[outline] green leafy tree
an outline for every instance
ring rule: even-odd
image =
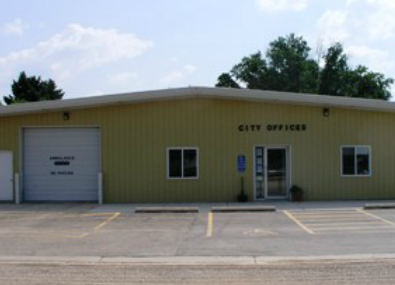
[[[359,65],[356,69],[348,71],[345,81],[345,89],[343,92],[344,96],[355,97],[359,97],[372,99],[376,99],[389,100],[391,97],[391,91],[390,87],[394,82],[394,80],[390,78],[386,78],[383,74],[369,71],[367,67]]]
[[[25,72],[21,72],[17,81],[14,80],[11,86],[12,94],[3,98],[5,103],[8,105],[17,103],[28,102],[34,102],[48,100],[55,100],[62,99],[65,93],[60,89],[58,89],[55,82],[51,79],[47,80],[43,80],[39,77],[34,76],[28,77]]]
[[[367,67],[360,65],[354,69],[349,66],[347,57],[341,44],[337,43],[329,48],[327,52],[323,57],[325,61],[325,65],[321,72],[320,86],[318,92],[320,94],[350,97],[357,97],[375,99],[389,100],[391,96],[390,86],[395,82],[390,78],[386,78],[383,74],[369,71]]]
[[[262,58],[261,52],[256,52],[258,53],[253,54],[248,57],[244,57],[239,64],[235,65],[232,69],[230,73],[233,76],[239,81],[245,84],[248,89],[265,89],[264,80],[265,75],[266,77],[267,69],[267,65],[265,59]]]
[[[230,75],[237,81],[241,82],[249,89],[255,89],[272,90],[296,92],[312,92],[316,90],[318,73],[319,69],[316,61],[309,59],[310,48],[308,46],[306,41],[301,37],[297,37],[293,34],[287,37],[281,37],[271,43],[265,57],[263,57],[260,51],[242,59],[240,63],[235,65],[231,70]],[[219,80],[217,86],[222,86],[222,82]]]
[[[239,84],[234,80],[233,79],[229,73],[222,73],[218,78],[218,82],[216,85],[216,87],[221,87],[236,88],[240,88]]]
[[[266,54],[268,65],[268,77],[270,89],[294,92],[311,92],[315,90],[316,86],[318,71],[318,63],[308,57],[311,50],[306,41],[302,37],[298,37],[293,34],[286,37],[280,37],[271,43]]]
[[[342,45],[337,43],[329,47],[323,54],[324,66],[320,68],[319,63],[321,56],[317,61],[310,56],[311,49],[303,38],[292,34],[286,37],[280,37],[271,43],[264,57],[260,51],[244,58],[227,73],[222,74],[218,79],[217,87],[228,87],[239,88],[243,86],[249,89],[274,90],[278,91],[312,93],[339,96],[369,98],[389,100],[391,96],[390,86],[394,83],[393,79],[385,77],[383,74],[370,71],[367,67],[361,66],[354,68],[350,66]]]
[[[324,62],[325,60],[325,65],[321,71],[320,85],[318,91],[319,94],[325,94],[338,96],[342,96],[345,86],[343,86],[348,77],[349,69],[347,57],[344,53],[342,45],[338,43],[332,45],[323,56]]]

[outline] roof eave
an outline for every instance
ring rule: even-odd
[[[5,107],[0,107],[0,117],[23,115],[34,113],[65,111],[79,109],[101,107],[111,105],[127,104],[149,102],[164,100],[170,100],[190,98],[196,97],[201,98],[211,98],[263,102],[270,102],[282,104],[304,105],[334,108],[356,109],[370,111],[395,112],[395,103],[377,100],[328,96],[312,94],[289,93],[285,92],[240,89],[222,88],[196,87],[181,88],[138,92],[117,94],[101,96],[64,100],[17,104]]]

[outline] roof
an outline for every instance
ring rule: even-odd
[[[381,100],[341,97],[312,94],[293,93],[285,92],[242,89],[198,87],[188,87],[182,88],[137,92],[71,99],[14,104],[14,105],[0,107],[0,117],[54,111],[65,111],[105,106],[109,105],[128,104],[166,100],[192,98],[209,98],[239,100],[258,102],[270,102],[286,104],[344,108],[349,109],[354,109],[387,112],[395,112],[395,103]]]

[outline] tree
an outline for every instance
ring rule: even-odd
[[[233,67],[230,74],[234,76],[238,80],[244,83],[248,89],[265,89],[265,85],[263,83],[264,80],[262,80],[267,72],[267,65],[260,52],[258,52],[248,57],[244,57],[241,62]]]
[[[266,54],[268,64],[269,84],[272,89],[283,91],[298,92],[311,92],[316,89],[316,78],[318,74],[318,63],[308,57],[311,50],[306,41],[301,37],[297,37],[293,34],[286,37],[281,37],[269,44],[269,48]]]
[[[260,51],[244,58],[227,73],[223,73],[218,79],[217,87],[226,87],[239,88],[243,85],[250,89],[274,90],[278,91],[312,93],[339,96],[369,98],[389,100],[391,96],[390,88],[394,81],[390,78],[386,78],[383,74],[370,71],[367,67],[358,66],[354,69],[349,65],[347,56],[344,51],[343,47],[340,43],[336,43],[329,47],[326,52],[321,51],[318,59],[313,59],[310,54],[311,49],[303,38],[292,34],[285,37],[280,37],[269,44],[269,47],[264,57]],[[320,68],[321,57],[324,62],[324,66]]]
[[[40,76],[37,77],[35,76],[28,77],[25,72],[21,72],[17,81],[14,80],[11,86],[12,94],[8,96],[4,96],[4,102],[8,105],[17,103],[28,102],[33,102],[49,100],[55,100],[62,99],[65,93],[60,89],[58,89],[55,82],[51,79],[46,80],[42,80]]]
[[[265,59],[260,51],[242,59],[240,63],[235,65],[230,71],[230,75],[235,78],[235,83],[241,82],[249,89],[255,89],[272,90],[296,92],[311,92],[317,89],[318,65],[316,61],[309,59],[310,48],[308,46],[306,41],[301,37],[297,37],[293,34],[287,37],[281,37],[271,43],[266,53]],[[222,82],[219,80],[217,86],[222,86]]]
[[[347,57],[344,53],[343,46],[338,43],[331,46],[328,50],[323,56],[324,62],[325,60],[325,65],[321,71],[320,86],[319,84],[318,94],[325,94],[338,96],[342,96],[345,88],[344,84],[350,70],[348,66]]]
[[[218,82],[216,85],[216,87],[221,87],[236,88],[240,88],[239,84],[234,80],[233,79],[229,73],[222,73],[218,78]]]
[[[391,93],[390,88],[394,81],[394,80],[390,78],[386,78],[383,74],[369,71],[367,67],[359,65],[355,70],[349,71],[345,82],[349,84],[344,85],[350,90],[344,90],[345,96],[354,97],[360,97],[365,98],[376,99],[389,100],[391,97]]]
[[[337,43],[329,48],[327,52],[323,57],[325,61],[325,65],[321,72],[320,86],[318,92],[320,94],[350,97],[357,97],[375,99],[389,100],[391,96],[390,86],[395,82],[391,78],[387,78],[382,74],[369,71],[367,67],[360,65],[353,69],[349,66],[347,57],[341,44]]]

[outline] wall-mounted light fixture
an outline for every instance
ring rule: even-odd
[[[329,117],[330,115],[330,109],[328,108],[324,108],[323,111],[323,116],[325,117]]]
[[[69,112],[63,112],[63,119],[64,121],[68,121],[70,119],[70,115]]]

